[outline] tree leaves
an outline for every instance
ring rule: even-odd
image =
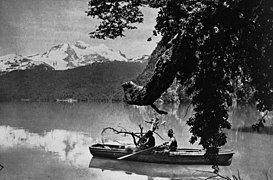
[[[101,19],[101,22],[97,28],[94,32],[89,33],[91,38],[97,38],[102,39],[109,38],[113,39],[119,36],[124,36],[124,29],[136,29],[136,27],[130,24],[139,23],[143,23],[143,15],[138,6],[141,6],[141,1],[137,0],[131,1],[120,1],[116,0],[109,1],[91,0],[88,5],[89,7],[88,11],[86,11],[87,15],[93,18],[97,18]]]
[[[172,56],[169,57],[176,69],[176,76],[178,80],[186,89],[188,95],[192,97],[192,103],[195,108],[195,114],[189,120],[187,124],[191,127],[191,131],[193,135],[190,141],[193,143],[200,137],[200,144],[207,148],[212,147],[218,147],[226,144],[226,136],[222,130],[231,126],[228,121],[228,110],[232,103],[232,98],[236,97],[233,92],[245,92],[237,95],[244,96],[249,93],[253,94],[259,111],[272,110],[273,94],[273,0],[216,0],[163,0],[157,1],[151,0],[125,1],[117,0],[99,1],[91,0],[89,15],[100,18],[102,21],[98,29],[92,35],[99,38],[109,37],[114,38],[119,36],[123,36],[123,30],[132,28],[131,23],[139,23],[143,21],[142,14],[138,8],[146,5],[153,8],[159,8],[157,23],[153,32],[154,35],[161,34],[163,37],[162,43],[166,44],[178,34],[181,34],[180,39],[176,41],[178,47],[171,52]],[[163,72],[160,68],[160,61],[155,68],[154,75],[170,73],[173,69]],[[119,16],[116,12],[120,12],[123,6],[130,11],[124,11]],[[105,4],[106,8],[101,8],[101,4]],[[114,24],[120,21],[122,22],[117,26]],[[151,88],[154,94],[156,89]],[[146,91],[147,95],[152,92]],[[151,79],[156,78],[152,75]],[[163,60],[160,57],[158,61]]]

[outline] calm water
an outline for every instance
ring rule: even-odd
[[[51,179],[65,180],[84,179],[93,180],[146,179],[204,179],[212,175],[203,171],[212,171],[211,166],[166,165],[135,162],[120,161],[92,158],[87,146],[100,141],[119,143],[130,143],[132,138],[118,135],[114,135],[111,131],[107,131],[102,138],[101,133],[102,129],[109,126],[135,131],[139,130],[138,124],[143,124],[145,130],[150,126],[145,121],[153,117],[153,113],[150,109],[142,107],[138,108],[120,103],[82,103],[70,104],[48,103],[0,103],[0,163],[5,167],[0,172],[0,180],[26,180],[33,179],[46,180]],[[224,167],[220,167],[221,174],[226,175],[237,174],[238,169],[243,179],[273,179],[273,135],[262,133],[254,133],[238,131],[237,128],[251,125],[258,118],[257,114],[252,107],[246,107],[235,108],[231,114],[230,119],[233,123],[233,130],[227,131],[228,135],[228,143],[225,148],[232,148],[236,153],[233,158],[232,166]],[[200,147],[197,145],[191,145],[189,142],[190,135],[186,121],[190,113],[190,109],[188,105],[183,105],[179,107],[166,106],[162,107],[169,112],[169,115],[160,117],[161,121],[167,121],[166,126],[161,126],[157,132],[166,140],[168,140],[166,132],[169,128],[173,128],[180,147]],[[157,144],[163,142],[157,135],[156,137]],[[270,126],[273,120],[268,120]]]

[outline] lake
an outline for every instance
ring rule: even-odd
[[[72,104],[60,103],[12,102],[10,103],[0,103],[0,164],[4,166],[0,173],[0,180],[28,180],[32,179],[47,180],[51,179],[66,180],[83,180],[87,179],[97,180],[144,179],[142,180],[161,179],[205,179],[213,175],[206,171],[212,171],[211,166],[185,165],[169,165],[122,161],[93,158],[89,151],[88,147],[97,142],[132,143],[131,136],[125,136],[117,135],[110,131],[106,131],[102,137],[101,133],[103,128],[111,126],[119,129],[124,128],[131,131],[139,131],[139,123],[147,130],[150,126],[144,121],[149,121],[154,115],[153,111],[147,107],[139,107],[131,106],[121,103],[78,103]],[[235,152],[231,166],[224,167],[220,167],[220,174],[227,175],[237,174],[238,169],[243,179],[260,179],[273,180],[273,137],[272,133],[257,133],[240,130],[241,127],[248,127],[258,119],[258,113],[250,106],[240,106],[232,110],[230,114],[230,120],[233,126],[233,130],[227,130],[228,138],[228,144],[223,148],[232,148]],[[163,139],[155,135],[157,145],[158,144],[167,140],[167,130],[173,128],[179,147],[200,148],[197,144],[192,145],[188,142],[190,138],[189,127],[185,124],[191,113],[191,107],[185,103],[179,106],[171,105],[166,105],[161,108],[168,111],[169,115],[159,116],[160,121],[166,121],[166,125],[160,127],[157,132],[161,135]],[[272,119],[268,119],[267,125],[272,126]]]

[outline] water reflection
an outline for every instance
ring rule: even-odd
[[[160,177],[174,179],[179,179],[183,176],[183,179],[198,179],[203,177],[206,178],[210,176],[211,174],[212,169],[208,166],[194,165],[183,165],[163,164],[149,163],[141,162],[137,162],[122,160],[117,160],[94,157],[93,157],[90,162],[89,168],[96,168],[104,170],[119,171],[127,174],[131,174],[144,175],[149,177],[149,179],[153,179],[155,177]]]
[[[92,157],[87,147],[101,138],[101,132],[103,128],[110,126],[116,127],[120,126],[132,131],[139,131],[139,124],[144,125],[144,130],[148,129],[150,125],[144,122],[155,116],[153,110],[149,107],[138,107],[130,106],[120,103],[79,103],[75,105],[68,105],[53,103],[6,103],[0,105],[0,119],[1,123],[0,130],[0,163],[6,167],[1,171],[0,178],[11,180],[24,179],[30,179],[28,178],[43,180],[49,179],[48,176],[52,179],[93,179],[97,180],[122,179],[149,179],[172,178],[179,178],[190,177],[195,168],[182,166],[169,168],[161,165],[156,169],[157,165],[150,166],[136,163],[132,166],[109,161],[96,163],[98,168],[89,168],[89,164]],[[234,149],[235,153],[231,166],[221,169],[228,174],[237,174],[238,168],[244,179],[272,179],[273,179],[272,169],[273,155],[272,150],[273,144],[272,133],[250,133],[246,131],[240,131],[240,127],[249,126],[257,120],[260,116],[252,106],[234,108],[231,112],[230,117],[234,130],[228,132],[228,139],[227,148]],[[167,131],[170,127],[174,129],[176,138],[180,147],[200,148],[199,144],[190,145],[189,140],[191,135],[186,122],[192,111],[192,107],[185,103],[178,106],[163,105],[159,108],[169,112],[167,116],[159,116],[161,121],[167,121],[166,126],[161,126],[157,132],[168,141]],[[131,136],[125,137],[109,132],[105,136],[110,139],[122,142],[126,140],[132,142]],[[107,170],[107,165],[113,165],[116,169]],[[272,115],[268,120],[269,126],[272,124]],[[197,174],[193,174],[192,179],[199,179]],[[160,144],[160,138],[156,137],[156,143]],[[100,171],[103,169],[107,171]]]
[[[80,166],[85,167],[86,165],[86,158],[90,159],[90,154],[87,150],[89,145],[93,142],[92,138],[87,134],[78,132],[74,132],[65,130],[57,129],[47,132],[40,134],[36,133],[32,133],[27,130],[21,128],[17,128],[8,126],[0,126],[0,149],[6,151],[13,149],[25,148],[34,149],[39,149],[48,153],[52,154],[61,160],[72,164],[76,166]]]

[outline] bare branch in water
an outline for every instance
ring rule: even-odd
[[[111,130],[116,134],[118,134],[131,135],[133,139],[134,144],[137,145],[137,143],[136,138],[140,138],[141,137],[140,134],[142,133],[136,133],[127,131],[125,128],[123,128],[120,130],[118,130],[112,127],[107,127],[103,129],[101,133],[102,137],[103,136],[103,134],[104,134],[106,130]],[[141,126],[139,127],[143,129]],[[102,142],[103,142],[103,138],[102,138]]]
[[[138,137],[139,139],[140,137],[141,136],[137,135],[141,133],[136,133],[123,130],[118,130],[112,127],[107,127],[103,129],[101,133],[102,136],[106,130],[112,130],[114,133],[119,134],[123,134],[128,135],[126,134],[131,135]]]
[[[104,128],[103,129],[101,133],[102,139],[102,143],[104,143],[103,136],[103,135],[107,130],[111,130],[112,131],[116,134],[123,134],[124,136],[129,135],[131,135],[133,139],[134,144],[137,146],[139,145],[139,140],[144,136],[143,129],[142,125],[141,124],[137,125],[139,126],[140,131],[139,133],[135,132],[127,131],[124,127],[118,126],[118,127],[122,129],[118,130],[112,127],[108,127]],[[149,129],[153,129],[152,130],[157,136],[163,140],[164,140],[164,138],[160,136],[157,132],[154,131],[159,128],[158,127],[158,126],[162,125],[157,123],[159,123],[158,119],[155,119],[155,121],[148,122],[151,123],[151,128]],[[156,127],[156,128],[154,127],[155,125]]]
[[[124,131],[128,131],[123,127],[121,126],[117,126],[120,128],[124,130]]]

